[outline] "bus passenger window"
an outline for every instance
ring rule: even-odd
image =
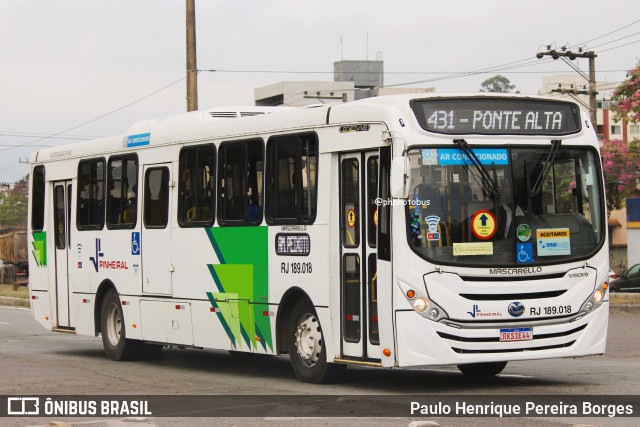
[[[258,224],[262,223],[264,153],[262,140],[252,140],[237,142],[226,142],[221,145],[219,151],[219,163],[218,218],[221,224],[229,223],[229,225],[250,224]]]
[[[148,168],[145,175],[144,190],[144,209],[143,216],[145,227],[150,228],[165,228],[168,222],[169,194],[169,171],[167,167]]]
[[[196,227],[213,225],[214,219],[215,175],[214,171],[215,161],[215,148],[213,143],[199,146],[181,149],[179,164],[179,189],[178,212],[178,221],[181,227]]]
[[[105,188],[104,184],[105,176],[105,163],[104,159],[93,159],[91,160],[80,161],[78,169],[78,182],[76,222],[78,230],[88,230],[103,229],[105,218]]]
[[[267,171],[268,181],[266,203],[267,221],[271,224],[312,224],[315,220],[317,208],[318,138],[315,134],[294,135],[280,136],[270,138],[267,145]]]
[[[33,171],[32,186],[32,206],[31,225],[32,231],[42,231],[44,227],[45,192],[45,170],[44,166],[36,166]]]
[[[138,164],[137,155],[114,158],[109,159],[108,175],[107,213],[107,224],[109,228],[135,228],[137,217],[137,182]]]

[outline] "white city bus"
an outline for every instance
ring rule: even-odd
[[[389,368],[456,364],[467,375],[497,375],[509,361],[603,354],[605,346],[608,316],[608,262],[605,202],[597,138],[586,113],[574,103],[556,99],[492,94],[450,96],[417,94],[374,98],[339,105],[300,109],[257,107],[206,110],[135,124],[124,135],[40,150],[32,155],[29,221],[31,313],[48,330],[101,337],[107,357],[118,361],[151,357],[167,345],[269,354],[289,354],[296,377],[305,382],[327,382],[349,363]]]

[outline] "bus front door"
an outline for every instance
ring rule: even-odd
[[[377,306],[377,278],[376,257],[377,207],[379,156],[377,151],[368,151],[340,155],[340,196],[341,286],[341,335],[342,355],[347,358],[367,360],[380,358]]]
[[[72,315],[70,307],[69,264],[69,256],[70,234],[69,230],[70,222],[70,210],[71,193],[72,187],[70,181],[59,181],[54,183],[53,192],[53,210],[55,249],[55,286],[56,314],[57,326],[61,328],[68,328],[72,327]]]

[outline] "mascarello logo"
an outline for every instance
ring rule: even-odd
[[[519,317],[524,314],[525,309],[524,305],[519,302],[513,302],[509,305],[508,310],[509,314],[514,317]]]

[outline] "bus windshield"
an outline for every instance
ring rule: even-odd
[[[559,140],[549,146],[509,147],[422,147],[409,150],[411,195],[406,207],[407,233],[410,246],[421,256],[435,264],[475,266],[521,266],[565,262],[586,258],[602,244],[604,237],[603,193],[601,185],[598,153],[592,148],[562,146]]]

